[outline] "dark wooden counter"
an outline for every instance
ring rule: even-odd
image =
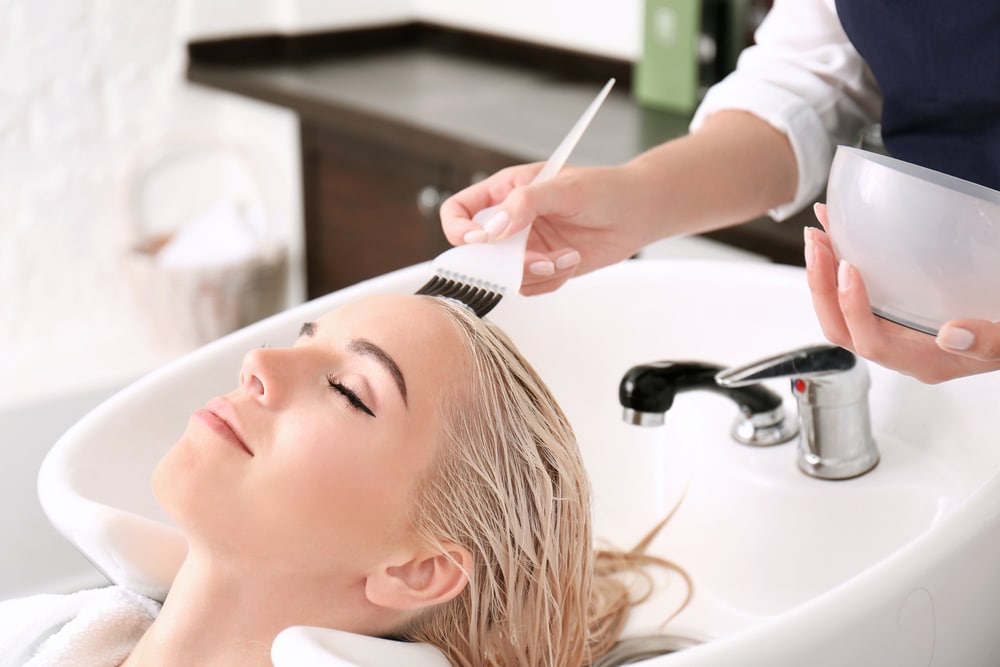
[[[631,63],[416,23],[345,32],[284,37],[269,35],[190,43],[188,80],[295,110],[301,119],[308,292],[310,298],[384,272],[431,258],[447,246],[437,220],[436,205],[452,192],[506,165],[545,159],[609,75],[619,81],[571,157],[574,164],[619,164],[659,143],[687,132],[688,117],[639,107],[629,94]],[[801,264],[802,227],[812,216],[803,216],[778,224],[765,218],[706,235],[785,263]]]

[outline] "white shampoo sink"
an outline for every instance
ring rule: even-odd
[[[682,566],[694,581],[692,603],[665,628],[659,627],[687,592],[681,577],[660,576],[661,589],[634,613],[627,633],[669,632],[691,636],[704,643],[639,665],[797,666],[995,664],[1000,647],[1000,471],[1000,372],[929,386],[870,364],[872,428],[882,459],[873,472],[849,481],[825,481],[807,477],[796,468],[795,441],[763,449],[737,444],[728,435],[737,406],[720,395],[694,392],[678,395],[662,427],[627,426],[617,399],[619,380],[631,366],[656,360],[701,361],[734,366],[822,341],[801,269],[758,263],[634,260],[574,280],[553,295],[505,298],[490,317],[504,327],[548,382],[575,427],[594,486],[596,534],[618,547],[631,547],[676,505],[677,512],[648,549]],[[56,526],[114,580],[151,595],[163,595],[184,549],[146,487],[151,467],[178,434],[191,411],[234,385],[243,352],[264,343],[292,342],[300,325],[347,299],[374,292],[412,292],[426,280],[430,269],[422,264],[328,295],[225,337],[136,383],[93,412],[60,440],[44,464],[39,482],[43,504]],[[275,665],[401,665],[398,653],[380,653],[380,640],[363,640],[333,632],[295,629],[282,634],[274,649]],[[796,409],[786,380],[767,384],[783,396],[792,415]],[[434,652],[422,651],[412,664],[442,665]]]

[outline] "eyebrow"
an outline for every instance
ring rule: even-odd
[[[396,384],[404,403],[407,407],[407,390],[405,380],[401,370],[393,358],[383,349],[368,339],[356,338],[348,343],[347,350],[355,354],[371,358],[381,364]],[[314,322],[304,322],[298,335],[311,337],[315,335],[318,325]]]
[[[350,341],[347,347],[348,350],[356,354],[372,358],[382,365],[394,381],[399,391],[405,405],[407,405],[407,390],[404,377],[399,367],[392,357],[383,349],[371,341],[363,338],[358,338]]]

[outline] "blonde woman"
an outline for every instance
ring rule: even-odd
[[[270,645],[278,632],[292,625],[312,625],[433,644],[456,666],[590,666],[615,644],[629,610],[629,592],[617,577],[622,569],[638,568],[639,556],[594,553],[588,483],[570,426],[541,380],[500,330],[454,303],[431,297],[384,295],[357,300],[305,325],[293,347],[256,349],[245,355],[237,388],[194,413],[183,435],[156,467],[152,482],[157,499],[186,536],[189,551],[165,601],[125,652],[107,664],[141,667],[164,665],[270,665]]]

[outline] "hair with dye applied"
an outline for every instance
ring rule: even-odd
[[[638,571],[649,563],[671,567],[667,562],[641,554],[645,541],[634,552],[595,551],[592,531],[591,488],[570,423],[541,379],[500,328],[445,300],[435,300],[449,313],[466,346],[454,353],[465,355],[464,377],[441,402],[442,437],[434,463],[418,484],[409,521],[428,542],[453,541],[470,550],[474,565],[467,573],[469,584],[454,600],[424,611],[396,633],[396,638],[429,643],[439,648],[455,666],[559,667],[592,665],[616,645],[634,602],[621,573]]]

